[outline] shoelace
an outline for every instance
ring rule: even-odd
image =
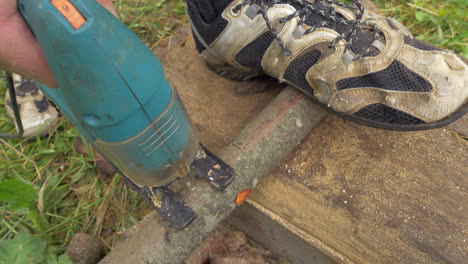
[[[364,9],[359,0],[348,0],[353,3],[353,6],[332,0],[316,0],[315,3],[320,2],[325,3],[331,7],[327,9],[323,8],[319,5],[310,3],[306,0],[244,0],[233,8],[234,12],[238,13],[244,6],[249,5],[257,8],[257,14],[261,14],[266,23],[267,27],[274,36],[277,42],[288,57],[291,53],[284,42],[279,36],[276,28],[272,25],[270,20],[267,15],[267,11],[276,4],[285,3],[294,3],[301,7],[292,14],[288,16],[281,18],[279,22],[284,23],[296,17],[299,17],[298,27],[305,23],[310,16],[317,14],[328,19],[324,21],[319,25],[316,25],[304,31],[303,34],[309,34],[313,32],[319,27],[333,26],[333,24],[339,23],[347,26],[347,30],[330,43],[331,48],[335,47],[340,40],[345,40],[346,44],[344,54],[349,49],[352,44],[357,31],[361,26]],[[359,10],[354,21],[347,20],[337,15],[331,6],[332,4],[350,9]],[[352,59],[354,60],[358,59],[366,55],[371,50],[368,47],[367,51],[362,54],[358,54]]]

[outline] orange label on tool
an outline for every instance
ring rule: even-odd
[[[79,29],[86,21],[86,20],[80,13],[72,3],[71,3],[67,0],[51,0],[50,3],[64,16],[74,29]]]

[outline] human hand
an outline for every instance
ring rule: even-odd
[[[17,73],[26,77],[40,82],[51,88],[56,88],[57,84],[53,76],[37,41],[34,37],[26,23],[17,9],[17,0],[0,0],[0,69],[5,69],[9,71]],[[95,0],[97,1],[116,16],[117,16],[111,0]]]

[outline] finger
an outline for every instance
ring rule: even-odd
[[[0,32],[0,36],[9,36],[0,40],[0,68],[8,70],[19,74],[42,83],[51,88],[57,88],[57,83],[53,77],[49,67],[37,41],[20,15],[17,11],[17,0],[0,0]],[[112,13],[117,16],[111,0],[96,0]]]
[[[55,87],[57,86],[55,81],[46,62],[45,58],[36,40],[23,19],[19,13],[11,14],[8,19],[0,22],[0,36],[9,36],[0,40],[0,68],[6,69],[13,72],[23,75],[28,78],[33,79],[45,84],[50,87]]]
[[[117,13],[113,4],[113,0],[95,0],[99,3],[110,12],[115,16],[118,17]]]
[[[17,1],[15,0],[0,0],[0,7],[1,5],[0,12],[0,23],[3,21],[5,21],[17,12]]]

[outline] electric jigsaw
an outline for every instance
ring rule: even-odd
[[[170,227],[177,229],[185,228],[196,216],[194,212],[183,200],[182,195],[170,189],[170,184],[180,178],[194,173],[214,186],[215,190],[221,191],[233,180],[234,172],[232,168],[200,144],[196,132],[178,95],[171,82],[166,79],[161,64],[148,47],[121,22],[94,0],[18,0],[18,8],[41,46],[54,77],[59,85],[59,89],[51,89],[39,83],[44,94],[70,119],[73,124],[92,146],[114,165],[129,185],[142,195],[167,222]]]

